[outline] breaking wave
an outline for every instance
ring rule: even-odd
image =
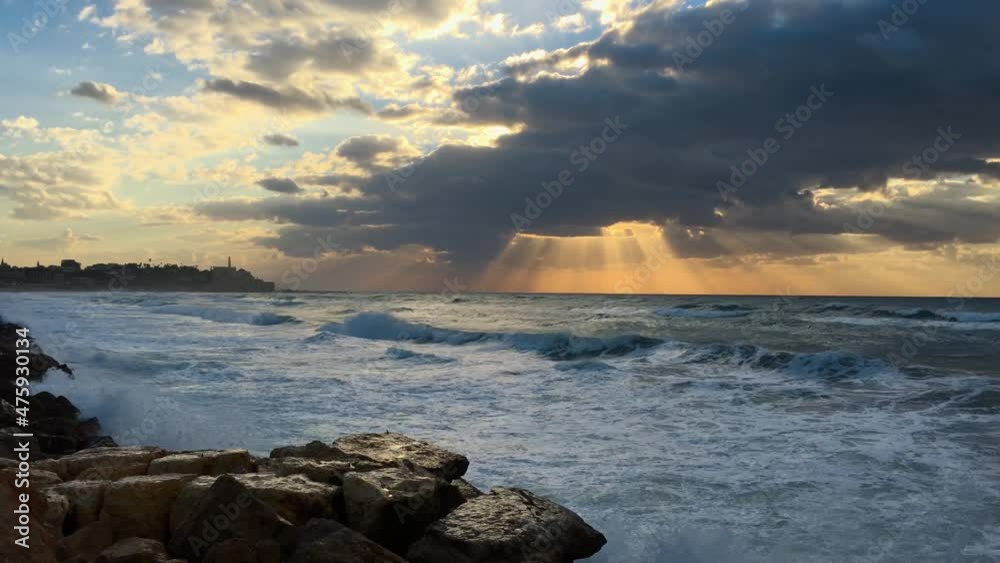
[[[865,357],[855,353],[843,351],[828,351],[813,353],[774,352],[762,347],[751,345],[720,345],[702,346],[688,350],[678,357],[679,363],[698,364],[714,364],[721,363],[758,370],[776,371],[798,376],[820,377],[827,379],[836,379],[873,376],[888,373],[898,373],[896,369],[884,361]]]
[[[742,308],[731,308],[724,306],[716,306],[709,309],[699,309],[692,306],[681,306],[679,307],[666,308],[656,309],[655,314],[662,317],[689,318],[727,318],[744,317],[750,315],[753,311]]]
[[[268,312],[244,312],[230,309],[179,305],[169,305],[153,308],[152,311],[158,314],[165,314],[194,317],[214,322],[266,326],[300,322],[295,317],[287,315],[280,315]]]
[[[402,341],[456,345],[475,343],[498,343],[520,351],[533,352],[552,360],[566,360],[602,356],[622,356],[638,350],[649,348],[662,344],[662,340],[635,335],[627,335],[605,338],[576,336],[568,333],[504,333],[474,332],[444,329],[422,324],[410,323],[389,314],[368,312],[356,315],[341,322],[334,322],[320,327],[320,331],[373,340]]]

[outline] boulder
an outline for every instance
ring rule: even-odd
[[[444,514],[442,496],[446,482],[435,475],[417,468],[393,467],[362,473],[350,473],[344,476],[344,498],[348,526],[398,554],[405,554],[407,547],[421,535],[426,526]]]
[[[314,441],[302,446],[289,446],[276,448],[271,451],[270,458],[280,458],[291,457],[324,460],[340,460],[350,457],[342,451],[320,441]]]
[[[64,523],[70,510],[70,501],[64,496],[50,489],[41,491],[45,497],[47,506],[45,512],[42,516],[44,524],[55,537],[59,538],[63,536]]]
[[[335,521],[323,519],[314,519],[298,530],[298,538],[296,550],[289,563],[407,563],[403,559],[360,534]]]
[[[59,484],[63,482],[61,478],[57,474],[47,471],[32,469],[31,472],[31,483],[40,487],[43,488]]]
[[[51,486],[50,489],[66,497],[69,501],[70,506],[66,524],[68,532],[72,533],[98,520],[103,503],[105,491],[112,481],[68,481]]]
[[[313,481],[336,485],[342,485],[344,475],[352,472],[364,472],[387,467],[389,464],[365,460],[326,460],[291,457],[280,457],[261,461],[259,471],[263,473],[271,473],[278,476],[303,475]]]
[[[196,477],[191,475],[168,474],[164,475],[127,477],[112,483],[105,490],[103,504],[100,514],[100,519],[110,522],[115,532],[115,539],[134,537],[163,541],[168,535],[170,514],[174,501],[183,487]]]
[[[466,502],[483,494],[480,490],[463,479],[459,478],[447,484],[443,491],[443,498],[444,512],[449,513]]]
[[[100,553],[114,544],[114,532],[109,522],[95,521],[65,537],[59,540],[58,547],[59,559],[65,563],[93,563]]]
[[[311,518],[336,518],[335,503],[340,492],[338,487],[315,482],[300,475],[281,477],[271,474],[259,473],[249,473],[229,476],[246,487],[253,496],[272,508],[283,518],[294,525],[301,525]],[[185,486],[178,496],[171,513],[171,529],[176,528],[190,511],[192,506],[198,502],[219,478],[208,476],[195,478]]]
[[[153,475],[173,473],[216,476],[224,474],[238,474],[256,471],[256,462],[246,449],[232,449],[230,450],[211,450],[171,454],[151,461],[148,470],[148,474]]]
[[[270,553],[275,544],[283,555],[289,554],[294,546],[295,537],[294,528],[271,507],[257,499],[243,483],[233,476],[224,475],[219,477],[206,489],[195,488],[185,492],[195,494],[186,500],[178,499],[173,514],[179,521],[172,534],[168,546],[169,552],[175,556],[186,559],[191,563],[205,563],[211,550],[231,539],[245,539],[256,553]],[[219,551],[239,550],[238,546],[231,545]],[[220,556],[218,551],[213,558]]]
[[[430,525],[422,538],[410,547],[406,558],[413,563],[467,563],[525,561],[541,563],[560,563],[587,558],[598,552],[606,542],[603,535],[589,526],[575,513],[555,503],[521,489],[497,488],[489,493],[469,500],[450,514]]]
[[[170,559],[163,544],[151,539],[133,537],[121,540],[101,552],[97,558],[95,563],[169,563]]]
[[[57,459],[43,460],[36,463],[34,468],[54,472],[64,480],[78,479],[83,480],[117,480],[128,476],[146,475],[148,467],[151,461],[167,454],[163,449],[152,447],[96,447],[77,452]]]
[[[15,487],[17,470],[5,469],[0,471],[0,514],[4,523],[0,528],[0,561],[8,561],[22,563],[56,563],[57,537],[45,526],[43,517],[49,509],[47,496],[37,486],[23,487]],[[27,504],[31,520],[29,527],[30,531],[27,550],[14,542],[22,537],[14,528],[15,511],[21,508],[21,504]],[[28,503],[21,503],[21,494],[28,494]]]
[[[449,481],[462,477],[469,466],[469,461],[465,456],[453,453],[437,446],[396,433],[386,433],[384,434],[361,434],[342,437],[334,442],[333,447],[347,454],[371,460],[390,463],[409,462]]]
[[[273,540],[260,541],[255,544],[243,539],[230,539],[211,547],[205,557],[202,563],[281,563],[281,555],[280,546]]]

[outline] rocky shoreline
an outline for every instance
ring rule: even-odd
[[[401,434],[360,434],[273,449],[268,458],[256,458],[244,449],[172,452],[155,447],[120,447],[103,434],[97,419],[81,419],[79,410],[67,399],[46,393],[32,394],[29,427],[18,428],[13,404],[16,327],[0,322],[0,509],[8,519],[22,503],[31,511],[29,550],[14,544],[18,532],[10,525],[0,529],[0,556],[31,563],[346,563],[503,563],[512,562],[564,563],[593,556],[606,542],[604,536],[567,508],[522,489],[498,487],[484,494],[462,478],[469,466],[467,457]],[[54,368],[72,377],[71,370],[32,345],[29,380],[39,382]],[[16,450],[25,441],[12,435],[26,431],[34,434],[31,445],[30,487],[25,488]]]

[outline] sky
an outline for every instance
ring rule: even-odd
[[[0,253],[8,263],[143,262],[212,266],[232,262],[292,290],[540,292],[1000,296],[1000,4],[992,0],[745,0],[737,1],[607,0],[0,0],[0,73],[6,77],[0,98]]]

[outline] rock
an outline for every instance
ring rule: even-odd
[[[5,469],[0,471],[0,513],[4,524],[0,528],[0,560],[22,563],[56,563],[57,538],[44,524],[43,516],[49,511],[47,496],[37,486],[23,487],[15,487],[17,470]],[[21,518],[15,514],[15,510],[20,510],[25,504],[30,514],[30,523],[27,550],[14,542],[22,537],[14,527],[21,524],[14,518]],[[22,503],[20,495],[28,494],[28,503]]]
[[[68,532],[72,533],[98,520],[103,503],[105,491],[111,483],[110,481],[68,481],[52,486],[50,489],[64,496],[69,500],[70,506],[66,524]]]
[[[163,449],[152,447],[99,447],[83,450],[60,458],[40,461],[35,464],[35,468],[54,472],[64,480],[78,479],[83,480],[116,480],[126,477],[146,474],[151,461],[167,455]]]
[[[415,468],[396,467],[377,470],[365,473],[350,473],[344,476],[344,498],[348,526],[398,554],[405,554],[407,547],[421,535],[426,526],[443,515],[442,491],[447,483],[434,475]]]
[[[272,508],[283,518],[294,525],[301,525],[311,518],[336,518],[335,503],[340,492],[338,487],[314,482],[301,475],[281,477],[271,474],[261,474],[249,473],[229,476],[246,487],[253,496]],[[181,523],[185,514],[189,513],[192,507],[219,478],[207,476],[195,479],[186,485],[180,493],[172,510],[170,521],[172,530]]]
[[[302,446],[288,446],[273,449],[270,454],[270,458],[283,458],[290,457],[323,460],[342,460],[349,457],[342,451],[326,444],[320,441],[314,441]]]
[[[60,561],[67,563],[92,563],[101,552],[114,544],[114,533],[109,522],[93,522],[58,541],[58,550]]]
[[[45,495],[47,507],[45,512],[42,517],[44,525],[58,538],[63,536],[64,523],[70,510],[70,501],[64,496],[50,489],[41,492]]]
[[[542,563],[564,563],[593,556],[606,542],[604,536],[592,528],[573,512],[557,504],[520,489],[498,488],[487,494],[471,499],[447,516],[428,526],[424,536],[411,546],[406,559],[414,563],[468,563],[522,561]]]
[[[230,539],[212,547],[205,556],[203,563],[281,563],[281,557],[280,546],[272,540],[266,540],[253,544],[249,541],[242,539]]]
[[[365,472],[386,467],[390,464],[364,460],[347,461],[339,460],[324,460],[290,457],[283,457],[266,460],[262,460],[259,471],[263,473],[272,473],[279,476],[285,476],[301,474],[313,481],[341,486],[345,474],[352,472]]]
[[[246,449],[233,449],[231,450],[210,450],[172,454],[151,461],[148,470],[149,475],[167,474],[167,473],[217,476],[223,474],[238,474],[256,471],[256,462]]]
[[[167,563],[169,559],[165,547],[159,541],[143,538],[134,537],[121,540],[100,553],[95,563]]]
[[[103,504],[100,514],[100,519],[109,521],[113,527],[116,539],[135,537],[162,541],[168,536],[170,514],[174,501],[183,487],[196,477],[190,475],[167,474],[167,475],[125,477],[110,484],[105,491]]]
[[[40,487],[43,488],[63,483],[62,479],[56,474],[48,471],[32,469],[31,472],[31,483]]]
[[[312,519],[299,532],[296,550],[289,563],[407,563],[403,559],[358,533],[335,521],[323,519]]]
[[[437,446],[396,433],[384,434],[361,434],[342,437],[334,442],[333,447],[351,455],[382,462],[395,463],[406,461],[435,474],[449,481],[462,477],[469,466],[469,461],[465,456],[453,453]]]
[[[444,489],[442,499],[444,512],[449,513],[466,502],[483,494],[481,491],[463,479],[459,478],[447,484]]]
[[[267,553],[274,543],[282,554],[288,555],[294,546],[295,537],[294,528],[271,507],[257,499],[246,486],[233,476],[223,475],[214,480],[210,487],[204,490],[196,487],[185,491],[194,495],[186,501],[179,498],[175,504],[173,515],[179,522],[172,533],[168,546],[169,552],[192,563],[206,563],[210,549],[231,539],[245,539],[257,553]],[[229,546],[223,550],[237,550],[238,546]],[[203,477],[198,480],[212,479]]]

